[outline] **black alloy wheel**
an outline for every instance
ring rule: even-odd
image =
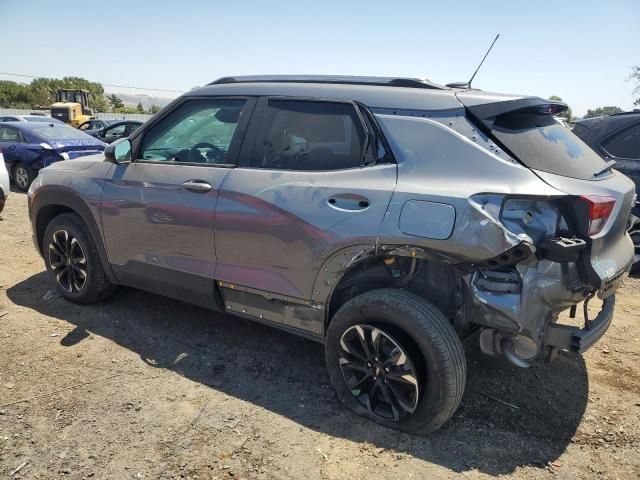
[[[407,350],[392,336],[380,328],[367,324],[359,324],[346,329],[340,340],[340,353],[339,362],[343,377],[354,397],[372,414],[387,420],[398,421],[414,413],[420,398],[420,385],[417,372]]]
[[[49,263],[55,275],[56,280],[61,287],[66,291],[70,293],[78,293],[83,289],[87,281],[87,260],[80,242],[68,230],[58,230],[53,233],[48,246]]]

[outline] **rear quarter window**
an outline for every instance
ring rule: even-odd
[[[492,129],[492,134],[525,165],[532,169],[569,177],[581,179],[591,179],[606,166],[605,162],[586,144],[566,127],[556,122],[553,116],[526,112],[514,112],[497,117]]]

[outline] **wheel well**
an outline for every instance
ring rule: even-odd
[[[52,219],[61,214],[66,213],[77,213],[72,209],[63,205],[46,205],[39,210],[36,221],[36,236],[39,250],[42,251],[42,243],[45,230]]]
[[[429,301],[445,315],[453,323],[461,308],[461,273],[452,266],[440,261],[401,256],[375,256],[356,264],[343,275],[332,293],[328,307],[327,325],[341,306],[351,299],[368,291],[383,288],[407,289]]]

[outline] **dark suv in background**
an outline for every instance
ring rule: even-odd
[[[573,128],[573,132],[596,151],[601,157],[608,161],[615,161],[615,168],[623,173],[633,180],[636,186],[636,192],[640,192],[640,109],[635,111],[581,120],[577,121]],[[633,270],[634,276],[640,276],[640,220],[636,220],[630,231],[636,249],[635,264]],[[633,213],[636,217],[640,217],[640,203],[636,203]]]
[[[34,242],[59,293],[71,302],[90,303],[107,298],[118,285],[132,286],[275,326],[324,343],[328,373],[339,398],[351,410],[389,427],[424,433],[440,427],[458,408],[466,383],[466,362],[461,340],[476,334],[483,352],[525,368],[535,360],[552,358],[559,348],[583,353],[605,333],[613,318],[616,290],[630,268],[634,248],[626,229],[635,197],[633,182],[606,163],[553,117],[567,105],[535,97],[504,95],[443,86],[408,78],[267,76],[224,78],[183,95],[126,138],[114,142],[100,155],[56,163],[40,171],[28,194]],[[583,327],[558,324],[559,313],[597,297],[603,304],[597,316],[585,317]]]

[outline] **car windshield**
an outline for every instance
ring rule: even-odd
[[[25,120],[32,122],[52,123],[57,124],[62,124],[64,123],[56,119],[50,118],[52,117],[38,116],[24,116]]]
[[[32,133],[41,138],[47,140],[65,140],[78,139],[91,140],[91,137],[79,130],[65,125],[53,124],[43,124],[32,127]]]
[[[497,118],[492,128],[493,135],[517,157],[523,164],[532,169],[569,177],[581,179],[589,179],[593,178],[606,167],[606,163],[587,145],[567,128],[559,123],[550,115],[514,112]]]

